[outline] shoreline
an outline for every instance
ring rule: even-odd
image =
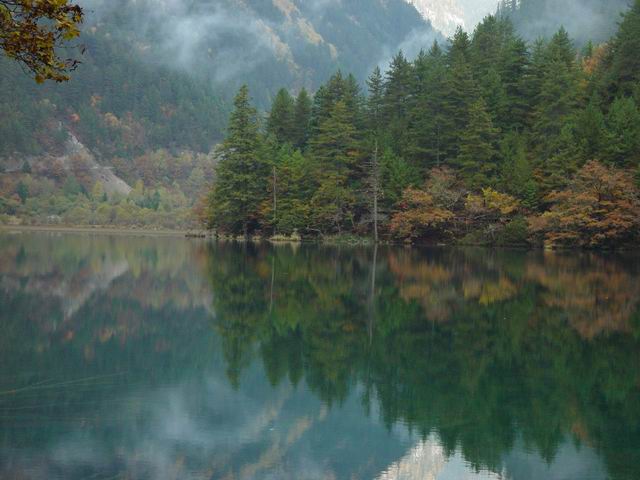
[[[217,237],[204,230],[181,230],[100,226],[66,226],[44,225],[14,225],[0,224],[0,233],[47,232],[53,233],[86,234],[157,237],[214,240],[224,242],[268,243],[274,245],[289,245],[312,244],[328,246],[349,246],[354,247],[365,246],[370,247],[375,244],[364,237],[355,242],[352,237],[341,239],[334,237],[330,237],[324,240],[313,240],[303,239],[299,241],[271,241],[267,238],[239,240],[233,237]],[[632,248],[604,249],[587,250],[578,248],[547,248],[543,246],[521,245],[490,245],[455,243],[449,244],[429,244],[393,242],[378,242],[378,246],[409,248],[480,248],[504,250],[557,252],[596,252],[601,254],[638,252],[639,250]]]
[[[188,230],[152,229],[146,228],[137,229],[129,228],[98,226],[63,226],[41,225],[0,225],[0,232],[13,232],[17,233],[24,232],[43,232],[66,233],[78,233],[101,234],[119,235],[128,236],[152,236],[175,237],[188,237],[192,231]]]

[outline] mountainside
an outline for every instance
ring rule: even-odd
[[[478,23],[487,15],[495,13],[498,4],[498,0],[407,0],[407,2],[413,5],[423,17],[431,22],[434,27],[448,36],[452,36],[458,27],[462,27],[468,31],[473,30]]]
[[[3,109],[13,113],[0,126],[0,155],[48,153],[58,143],[54,134],[59,128],[70,130],[100,157],[131,156],[152,148],[187,148],[205,152],[223,135],[228,109],[224,101],[244,83],[248,84],[259,106],[268,106],[278,86],[286,85],[293,90],[316,88],[338,68],[352,73],[362,81],[374,65],[387,59],[400,47],[417,39],[425,44],[438,35],[404,0],[352,0],[348,1],[258,0],[86,0],[82,3],[87,14],[81,41],[86,50],[80,66],[67,85],[34,86],[18,67],[5,60],[0,61],[0,83],[8,94],[1,100]],[[45,138],[31,135],[34,129],[42,132]]]
[[[225,134],[231,96],[246,82],[259,109],[266,109],[282,84],[295,92],[305,88],[313,92],[338,69],[354,74],[362,83],[373,66],[385,62],[400,48],[413,52],[441,37],[405,0],[79,0],[86,14],[78,47],[68,52],[82,61],[68,83],[38,85],[16,64],[0,56],[0,87],[4,93],[0,101],[0,214],[14,215],[22,202],[38,219],[61,216],[67,222],[92,218],[86,211],[66,217],[66,206],[52,209],[44,203],[28,206],[33,196],[47,197],[61,191],[59,206],[79,194],[91,197],[93,191],[121,198],[140,181],[144,184],[134,191],[136,210],[122,215],[128,219],[146,215],[143,210],[180,207],[185,213],[206,189],[215,157],[207,155]]]
[[[459,26],[466,27],[463,9],[457,0],[406,0],[412,4],[425,19],[429,19],[434,26],[436,28],[448,36],[452,35]]]

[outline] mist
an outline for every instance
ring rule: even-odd
[[[514,17],[519,31],[526,39],[533,40],[539,37],[548,37],[557,31],[560,27],[564,27],[579,46],[589,41],[600,42],[607,41],[615,32],[620,15],[629,8],[629,0],[571,0],[535,2],[531,0],[521,0],[521,10]]]
[[[80,0],[87,12],[86,30],[93,32],[118,36],[128,42],[142,61],[165,66],[205,80],[233,92],[241,83],[248,83],[260,103],[267,103],[278,88],[284,86],[294,91],[304,88],[313,91],[339,68],[363,81],[376,64],[385,64],[400,48],[410,57],[441,37],[402,0],[394,0],[381,10],[378,0],[356,4],[335,0],[276,1],[192,0]],[[384,15],[383,20],[370,17]],[[392,15],[385,11],[394,8]]]

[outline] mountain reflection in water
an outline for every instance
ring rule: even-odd
[[[339,479],[419,480],[640,479],[640,258],[633,256],[452,249],[424,250],[380,248],[277,247],[197,242],[182,239],[35,233],[0,235],[0,479]]]

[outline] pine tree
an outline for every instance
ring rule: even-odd
[[[352,117],[343,101],[337,101],[334,106],[329,117],[320,124],[318,134],[311,140],[311,151],[315,164],[315,176],[318,182],[318,188],[312,199],[312,207],[315,226],[319,231],[339,231],[344,227],[346,220],[353,220],[353,210],[354,196],[349,186],[349,178],[360,154],[358,148],[357,131],[352,122]]]
[[[376,66],[373,72],[367,80],[368,91],[367,104],[367,128],[377,136],[381,133],[383,126],[384,92],[384,87],[382,75],[380,68]]]
[[[418,80],[421,84],[416,87],[416,97],[410,113],[409,129],[407,133],[407,158],[411,160],[412,165],[424,173],[434,166],[439,166],[446,161],[448,152],[453,151],[453,145],[457,140],[453,116],[447,108],[448,104],[447,94],[449,85],[444,53],[437,42],[435,42],[425,58],[420,62],[421,76]]]
[[[498,166],[498,153],[496,148],[499,131],[494,127],[483,99],[473,102],[469,109],[469,122],[461,137],[460,153],[456,161],[468,186],[477,189],[491,185],[496,177]]]
[[[277,94],[272,104],[272,108],[267,121],[267,133],[274,136],[278,143],[291,143],[293,140],[294,118],[295,103],[289,92],[285,89],[280,89]]]
[[[630,10],[625,14],[615,38],[612,43],[609,56],[605,59],[606,78],[605,82],[606,94],[611,99],[617,96],[633,94],[635,89],[640,82],[640,38],[640,0],[636,0]]]
[[[520,38],[512,37],[508,42],[505,48],[503,60],[501,66],[501,75],[506,95],[506,99],[505,104],[499,114],[497,125],[504,131],[523,131],[527,125],[527,119],[530,113],[530,103],[527,97],[527,75],[530,60],[526,42]]]
[[[448,161],[455,161],[460,152],[460,142],[469,122],[469,114],[472,106],[479,98],[479,91],[477,83],[473,75],[472,67],[469,58],[469,42],[468,35],[459,28],[447,55],[448,68],[443,87],[443,100],[442,105],[443,115],[450,123],[450,128],[441,132],[443,145],[442,149]]]
[[[289,145],[283,145],[276,154],[276,158],[273,166],[276,182],[269,182],[268,194],[262,204],[261,212],[262,224],[267,228],[275,232],[286,234],[304,230],[309,226],[311,214],[311,196],[315,187],[309,173],[311,166],[309,161],[299,150],[295,150]],[[276,190],[277,205],[273,203],[274,185]]]
[[[230,116],[228,137],[222,143],[221,158],[216,170],[216,180],[210,195],[210,207],[211,225],[225,232],[248,235],[258,222],[258,208],[267,190],[268,165],[261,157],[261,142],[256,111],[250,104],[248,87],[246,85],[241,88],[234,101],[234,110]]]
[[[533,170],[526,153],[526,142],[522,135],[514,132],[511,132],[505,136],[501,143],[500,153],[501,159],[500,189],[521,200],[524,206],[530,209],[535,209],[538,204],[538,188],[533,176]]]
[[[390,211],[401,198],[405,189],[413,185],[418,185],[421,181],[420,177],[410,164],[400,157],[394,154],[390,149],[386,149],[382,154],[380,158],[380,171],[382,190],[382,200],[381,211]]]
[[[557,146],[543,162],[538,162],[538,166],[535,171],[535,174],[540,190],[541,197],[546,197],[550,192],[560,190],[566,187],[569,182],[584,161],[580,154],[580,147],[576,138],[575,131],[575,126],[572,121],[568,121],[560,129],[560,133],[556,135],[554,141]]]
[[[546,164],[551,157],[557,157],[561,149],[565,148],[566,130],[564,140],[560,134],[569,122],[573,120],[579,106],[579,74],[575,61],[575,52],[565,30],[561,29],[553,38],[546,48],[543,61],[540,66],[542,75],[540,84],[533,111],[532,141],[538,162],[542,166],[543,175],[550,174],[549,168]]]
[[[392,60],[389,69],[386,73],[384,103],[384,119],[391,145],[395,152],[401,155],[406,147],[407,119],[407,115],[409,111],[412,91],[413,79],[412,66],[401,51]]]
[[[302,150],[306,148],[309,136],[311,109],[312,103],[307,91],[303,88],[298,95],[295,102],[294,113],[294,120],[292,130],[292,139],[295,147]]]
[[[628,98],[619,98],[614,101],[610,108],[606,121],[605,141],[606,145],[604,155],[607,161],[619,167],[640,167],[640,111],[634,99],[630,97]]]
[[[581,154],[585,159],[598,160],[602,160],[606,133],[605,128],[605,118],[596,101],[592,99],[585,109],[577,114],[575,134],[576,134],[576,140],[579,146]]]
[[[311,136],[315,136],[319,133],[320,125],[331,116],[334,107],[337,102],[343,102],[347,108],[346,110],[351,122],[355,124],[360,115],[359,109],[361,101],[358,85],[354,78],[351,74],[345,79],[341,71],[339,71],[331,77],[327,83],[319,88],[314,97],[311,118]]]

